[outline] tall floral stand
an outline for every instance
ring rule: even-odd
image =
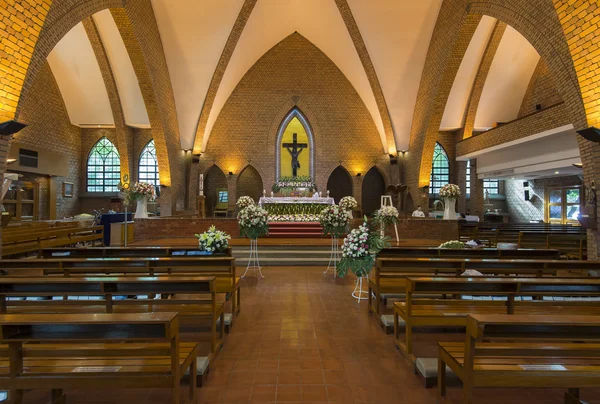
[[[136,219],[143,218],[148,218],[148,211],[147,209],[148,199],[144,197],[144,198],[137,200],[137,205],[136,209],[135,216]]]
[[[323,273],[324,276],[331,270],[335,279],[337,276],[337,263],[340,259],[339,245],[338,241],[338,237],[332,234],[331,239],[331,249],[330,260],[327,269]]]
[[[255,274],[257,271],[261,278],[264,278],[264,275],[262,273],[258,253],[258,246],[257,239],[250,239],[250,254],[248,263],[245,271],[241,278],[245,277],[249,270],[253,270]]]
[[[456,220],[456,212],[455,208],[457,199],[455,198],[444,197],[443,199],[444,203],[444,214],[443,219],[446,220]]]
[[[369,297],[368,292],[368,287],[367,290],[363,290],[363,281],[365,285],[365,287],[368,286],[368,281],[369,277],[367,273],[367,275],[358,277],[357,278],[355,282],[355,286],[354,290],[352,294],[352,297],[356,299],[358,303],[363,300],[368,300]]]

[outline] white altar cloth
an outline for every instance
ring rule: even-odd
[[[262,207],[267,204],[315,204],[334,205],[334,199],[330,197],[321,197],[317,198],[309,197],[261,197],[258,204]]]

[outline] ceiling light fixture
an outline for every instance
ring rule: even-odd
[[[555,171],[554,175],[555,174],[560,174],[560,172],[559,171]]]

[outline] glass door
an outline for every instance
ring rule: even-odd
[[[559,188],[549,188],[547,192],[547,209],[546,214],[547,222],[554,224],[579,224],[578,217],[581,207],[582,200],[583,200],[581,187],[561,187]]]

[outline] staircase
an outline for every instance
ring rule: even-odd
[[[261,266],[320,266],[327,267],[330,259],[331,247],[320,245],[316,246],[298,245],[265,245],[261,246],[259,241],[259,258]],[[236,259],[236,266],[240,267],[244,267],[248,264],[249,254],[249,246],[233,246],[233,255]]]
[[[317,238],[322,236],[322,228],[319,222],[269,222],[269,237],[280,238]]]

